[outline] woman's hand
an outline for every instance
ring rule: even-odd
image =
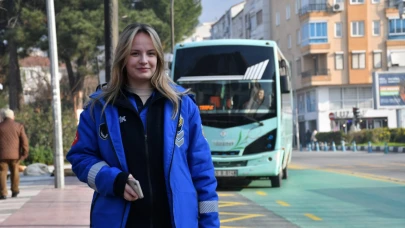
[[[124,193],[124,199],[126,199],[128,201],[134,201],[138,199],[139,198],[135,191],[132,188],[128,183],[126,183]],[[128,178],[129,179],[134,179],[134,177],[130,174]]]

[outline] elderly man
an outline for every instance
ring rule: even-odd
[[[28,155],[28,141],[27,137],[25,133],[24,126],[20,123],[14,121],[14,113],[11,109],[6,109],[1,113],[3,120],[0,124],[0,200],[6,199],[8,194],[7,187],[7,175],[8,169],[10,169],[11,185],[12,197],[16,197],[19,193],[19,163],[21,159],[25,159]]]

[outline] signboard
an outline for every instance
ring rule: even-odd
[[[405,108],[405,72],[374,72],[373,81],[373,85],[374,107],[377,109],[400,109]]]

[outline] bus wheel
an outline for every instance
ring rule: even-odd
[[[283,172],[282,180],[283,179],[287,179],[288,177],[288,166],[287,166],[283,169],[282,173]]]
[[[281,187],[282,177],[282,172],[281,172],[276,176],[270,176],[271,185],[273,188],[277,187]]]

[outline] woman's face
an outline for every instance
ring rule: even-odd
[[[128,59],[126,66],[127,75],[128,79],[129,86],[138,88],[145,87],[150,87],[150,80],[152,76],[156,71],[157,59],[157,52],[149,35],[142,32],[136,34],[133,40],[130,55],[127,57]]]

